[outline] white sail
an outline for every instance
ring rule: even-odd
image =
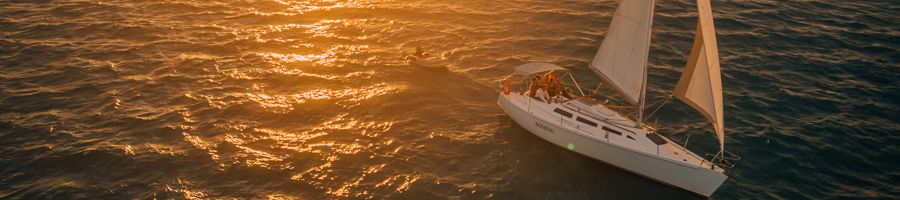
[[[723,96],[719,58],[713,21],[711,7],[709,0],[698,0],[699,19],[694,42],[688,62],[680,79],[674,91],[674,96],[701,113],[713,126],[716,134],[720,143],[720,150],[724,150]]]
[[[636,103],[641,98],[646,76],[646,67],[649,50],[651,29],[654,7],[654,0],[620,0],[619,4],[610,26],[600,48],[590,64],[591,68],[617,90],[622,93],[625,98],[632,103]]]

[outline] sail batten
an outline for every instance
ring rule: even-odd
[[[711,7],[709,0],[698,0],[697,3],[699,14],[695,38],[688,61],[676,87],[673,95],[677,98],[702,114],[712,125],[716,135],[720,143],[720,151],[724,151],[724,127],[723,98],[719,58]]]
[[[627,1],[619,1],[618,7],[605,37],[600,48],[590,64],[591,69],[606,81],[628,101],[635,104],[641,98],[646,76],[646,66],[649,52],[654,0],[629,0]]]

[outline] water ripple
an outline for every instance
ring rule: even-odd
[[[520,1],[340,0],[288,1],[275,0],[217,1],[0,1],[0,132],[0,198],[49,198],[80,199],[163,198],[186,199],[232,198],[487,199],[549,198],[554,199],[691,198],[695,197],[558,148],[520,129],[496,107],[497,81],[509,74],[514,66],[530,61],[555,62],[574,71],[576,78],[591,86],[600,81],[585,67],[604,36],[616,4],[611,0]],[[746,0],[727,2],[713,1],[725,86],[727,147],[745,158],[713,198],[815,199],[820,198],[898,198],[898,167],[891,162],[898,155],[900,98],[898,59],[900,55],[899,5],[890,1],[813,1],[783,2]],[[653,100],[671,92],[689,53],[696,21],[693,1],[657,1],[651,51],[648,93]],[[679,102],[662,107],[652,120],[663,133],[679,143],[691,135],[691,148],[702,152],[716,148],[706,121]],[[401,55],[419,46],[451,60],[446,70],[434,70],[408,65]]]

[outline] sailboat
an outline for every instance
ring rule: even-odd
[[[740,157],[725,151],[723,97],[719,59],[711,7],[709,0],[697,0],[698,20],[693,46],[685,68],[672,95],[698,112],[710,123],[719,143],[718,153],[700,156],[656,132],[655,128],[643,122],[647,87],[647,67],[655,0],[620,0],[607,34],[589,67],[605,83],[627,102],[637,106],[637,117],[618,111],[616,106],[600,102],[583,91],[568,69],[549,63],[529,63],[516,67],[515,72],[501,82],[502,91],[498,99],[499,106],[517,123],[532,133],[554,144],[647,178],[708,197],[714,193],[728,177],[728,173]],[[582,96],[570,98],[561,97],[548,99],[533,95],[525,85],[536,76],[549,74],[563,74],[555,80],[571,80]],[[517,76],[523,80],[518,86],[511,86]]]

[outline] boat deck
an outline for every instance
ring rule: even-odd
[[[580,130],[588,136],[598,140],[605,140],[614,144],[627,147],[631,149],[640,150],[645,153],[661,157],[688,165],[712,169],[718,172],[725,172],[722,168],[717,166],[667,138],[660,135],[660,137],[666,141],[665,144],[658,145],[652,141],[647,137],[633,137],[636,138],[642,138],[646,140],[641,140],[635,139],[640,143],[632,144],[611,140],[606,136],[601,136],[592,131],[586,130]],[[563,106],[584,115],[590,116],[592,118],[625,131],[633,133],[637,136],[640,135],[645,135],[652,131],[634,128],[636,122],[605,106],[596,102],[590,101],[591,99],[581,100],[583,99],[577,99],[568,102],[562,103]],[[648,129],[652,130],[654,128],[644,125]]]

